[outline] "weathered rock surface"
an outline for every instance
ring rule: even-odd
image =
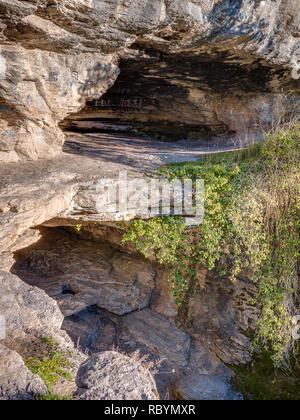
[[[146,340],[144,330],[139,329],[137,322],[135,325],[136,329],[133,333],[127,329],[123,322],[123,317],[117,317],[105,311],[89,310],[65,319],[63,327],[72,338],[73,342],[79,344],[84,351],[87,347],[92,354],[101,351],[110,351],[115,348],[123,353],[131,355],[134,359],[138,358],[144,367],[150,367],[159,393],[162,399],[174,398],[187,399],[202,399],[206,398],[217,399],[241,399],[240,395],[234,391],[230,383],[234,373],[221,362],[215,355],[204,348],[191,347],[186,367],[181,366],[177,364],[185,349],[178,345],[179,340],[171,342],[170,337],[176,336],[177,329],[165,319],[165,323],[168,323],[168,334],[166,338],[172,345],[173,351],[166,352],[155,335],[150,333],[153,329],[157,330],[161,323],[161,319],[155,321],[155,328],[148,329],[149,340]],[[211,385],[209,393],[205,393],[205,384],[202,380],[203,375],[211,380]],[[145,322],[149,317],[149,311],[143,309],[140,316]],[[194,383],[199,381],[197,392],[194,388]],[[185,383],[185,388],[181,387],[181,383]],[[190,377],[194,379],[189,382]],[[177,358],[173,355],[177,353]]]
[[[168,279],[169,272],[167,268],[163,267],[158,267],[157,272],[156,283],[156,287],[152,298],[151,305],[151,309],[167,318],[172,319],[176,318],[178,314],[178,307],[175,303],[174,298],[171,294],[171,288],[170,283]]]
[[[81,241],[71,234],[58,230],[55,234],[47,235],[37,244],[27,250],[21,251],[21,258],[13,269],[21,278],[30,284],[40,287],[50,295],[55,297],[64,315],[69,316],[77,313],[92,305],[96,305],[118,315],[123,315],[127,313],[148,307],[154,287],[155,271],[151,265],[141,258],[134,258],[124,253],[116,252],[111,248],[99,245],[93,242]]]
[[[284,96],[279,94],[279,86],[283,85],[284,72],[263,66],[258,62],[245,61],[226,54],[221,58],[216,54],[209,55],[189,51],[174,55],[162,54],[148,58],[135,58],[121,63],[121,74],[113,87],[99,100],[89,102],[82,112],[67,119],[62,126],[75,131],[85,132],[85,124],[89,124],[96,118],[103,126],[90,131],[104,133],[114,133],[123,124],[117,133],[110,137],[125,137],[124,132],[133,143],[136,135],[151,136],[155,141],[162,140],[175,141],[178,148],[188,141],[185,145],[188,150],[194,141],[197,145],[231,144],[236,146],[249,144],[262,138],[263,132],[269,129],[272,121],[279,118],[279,110],[289,105]],[[117,127],[112,130],[113,123]],[[171,147],[166,143],[165,148]],[[160,145],[162,152],[164,147]]]
[[[187,374],[211,375],[218,376],[225,378],[226,380],[230,380],[234,375],[232,371],[224,365],[218,357],[213,353],[208,351],[205,347],[201,348],[191,347],[190,357],[189,364],[187,370]]]
[[[103,324],[101,321],[101,317],[96,313],[86,309],[74,315],[65,318],[63,323],[62,328],[71,338],[74,344],[80,347],[84,353],[88,349],[90,350],[97,341],[98,338],[104,345],[105,338],[102,334],[102,330]]]
[[[104,352],[102,353],[93,355],[79,370],[77,378],[77,384],[82,392],[79,397],[82,400],[155,400],[159,397],[154,380],[150,372],[143,367],[138,361],[116,352]]]
[[[23,360],[20,355],[0,343],[0,400],[31,400],[36,396],[47,393],[47,388],[40,377],[31,373],[24,364]]]
[[[243,399],[242,395],[234,389],[231,383],[234,373],[222,363],[218,357],[213,353],[206,350],[204,346],[202,349],[191,347],[190,359],[186,374],[173,383],[172,387],[172,391],[175,398],[186,400],[239,400]]]
[[[51,386],[51,390],[55,395],[70,396],[76,392],[77,388],[75,380],[78,370],[81,365],[88,357],[84,354],[83,354],[77,345],[73,343],[69,336],[62,329],[44,328],[39,330],[18,330],[14,331],[8,330],[6,338],[4,342],[5,346],[14,351],[24,360],[40,360],[40,358],[49,358],[49,357],[53,351],[57,352],[64,360],[66,364],[65,370],[68,372],[69,376],[67,379],[57,374],[56,382]],[[54,344],[47,344],[47,340]]]
[[[245,279],[239,279],[233,284],[227,279],[223,279],[218,276],[204,270],[200,270],[198,274],[198,283],[195,298],[190,301],[189,312],[189,321],[187,325],[187,329],[199,349],[205,347],[215,354],[226,363],[232,364],[237,363],[245,363],[250,361],[252,356],[252,346],[250,340],[245,333],[253,328],[256,318],[256,309],[249,303],[255,291],[254,286]]]
[[[39,50],[38,48],[29,50],[14,42],[1,47],[1,59],[5,66],[5,74],[1,73],[0,84],[1,123],[0,127],[1,137],[0,158],[4,161],[16,161],[21,158],[26,159],[48,158],[57,155],[61,150],[64,139],[64,135],[58,127],[58,122],[71,112],[78,110],[84,105],[85,98],[96,96],[100,96],[111,86],[118,74],[117,68],[110,55],[106,57],[98,53],[87,53],[80,55],[65,54]]]
[[[160,354],[168,355],[167,360],[172,360],[167,342],[175,339],[176,335],[167,336],[162,332],[171,328],[170,320],[176,320],[179,311],[170,295],[167,269],[156,267],[145,261],[130,247],[123,248],[121,244],[122,234],[119,228],[101,225],[88,225],[80,230],[78,236],[59,229],[42,229],[43,237],[37,244],[16,254],[17,261],[12,270],[28,283],[40,287],[56,300],[65,317],[69,317],[95,305],[117,315],[121,315],[138,310],[129,317],[124,317],[123,328],[132,336],[150,348],[153,340],[152,350],[161,347]],[[198,273],[198,281],[195,297],[189,303],[186,329],[194,341],[195,346],[199,349],[205,349],[214,353],[226,363],[244,363],[250,360],[252,353],[251,343],[244,333],[254,326],[256,316],[255,309],[248,302],[255,291],[247,279],[240,279],[234,284],[227,280],[201,269]],[[176,359],[175,365],[180,366],[184,364],[182,359]],[[166,341],[164,345],[161,341],[159,330]],[[149,306],[153,310],[139,311]],[[175,341],[172,347],[176,353]],[[181,351],[183,358],[185,353]]]
[[[65,318],[62,328],[69,334],[75,345],[93,352],[105,351],[118,348],[127,354],[132,354],[138,351],[158,366],[158,374],[154,375],[160,395],[164,398],[170,385],[181,376],[195,374],[222,378],[227,383],[233,374],[220,361],[227,363],[245,363],[251,359],[252,350],[250,340],[242,333],[251,327],[255,320],[255,311],[248,303],[253,291],[247,281],[240,279],[234,284],[202,269],[198,271],[195,297],[189,303],[185,329],[178,328],[178,309],[171,298],[167,277],[169,272],[163,268],[158,268],[154,286],[155,266],[143,260],[133,248],[121,245],[122,231],[111,224],[100,225],[86,225],[76,234],[62,229],[52,228],[41,228],[42,239],[36,244],[15,254],[16,260],[13,270],[23,280],[44,290],[55,299]]]
[[[131,220],[141,214],[139,202],[121,216],[118,211],[112,212],[97,209],[97,203],[103,200],[103,192],[97,190],[96,186],[102,178],[113,179],[119,176],[119,171],[125,170],[133,172],[129,175],[133,178],[140,177],[145,178],[144,171],[146,166],[142,164],[142,169],[138,166],[139,156],[134,155],[134,161],[125,164],[109,154],[109,163],[105,152],[100,160],[83,157],[67,155],[53,160],[41,160],[33,162],[0,165],[0,244],[1,254],[8,252],[7,256],[0,255],[0,268],[8,270],[12,265],[9,257],[14,251],[30,245],[38,240],[38,232],[30,229],[43,224],[49,226],[72,226],[91,223],[95,226],[95,222],[126,220]],[[164,163],[161,159],[152,161],[150,157],[151,168],[156,169]],[[184,154],[181,159],[196,159],[192,153],[188,156]],[[170,157],[172,162],[177,159],[171,152]],[[199,150],[199,154],[204,152]]]
[[[58,153],[65,138],[57,125],[65,116],[82,108],[86,99],[99,98],[115,81],[119,73],[118,66],[119,60],[156,57],[162,54],[174,55],[173,60],[178,61],[177,57],[187,62],[185,54],[189,57],[199,56],[201,62],[211,63],[212,61],[224,63],[226,72],[232,73],[236,62],[249,67],[250,72],[256,68],[262,77],[264,72],[271,72],[273,79],[284,85],[292,67],[299,58],[296,53],[299,46],[299,3],[295,0],[257,2],[253,0],[221,1],[157,0],[124,2],[120,0],[101,1],[83,0],[68,0],[48,2],[39,1],[1,1],[0,40],[1,45],[0,68],[1,141],[0,146],[0,160],[12,161],[50,157]],[[274,97],[255,95],[242,97],[233,94],[223,103],[211,94],[213,106],[202,101],[202,96],[196,95],[186,108],[184,100],[182,106],[187,116],[192,106],[194,114],[204,117],[204,125],[238,127],[238,119],[232,120],[231,111],[239,111],[239,102],[243,109],[239,115],[249,124],[249,112],[262,110],[265,116],[271,116]],[[228,81],[221,66],[213,65],[212,75],[221,74],[224,82]],[[139,96],[131,95],[129,105],[134,107],[139,106]],[[217,80],[212,76],[208,84],[204,83],[207,89],[212,89]],[[248,73],[247,69],[241,72],[244,80]],[[266,79],[261,82],[264,89]],[[279,72],[288,69],[287,74]]]
[[[205,375],[191,374],[180,379],[174,386],[173,391],[176,398],[182,400],[201,400],[243,400],[242,395],[232,389],[232,386],[222,377],[210,375]]]
[[[8,331],[27,331],[25,330],[41,331],[49,329],[55,329],[59,330],[63,321],[63,316],[60,311],[56,302],[52,299],[42,290],[36,287],[32,287],[25,283],[18,277],[10,273],[0,272],[0,314],[6,318],[6,326]]]
[[[185,368],[188,363],[190,347],[190,338],[186,332],[174,326],[163,316],[149,309],[145,309],[144,311],[139,311],[128,315],[123,318],[123,327],[138,341],[159,354],[163,358],[170,361],[179,368]]]
[[[78,179],[80,175],[70,168],[78,167],[78,164],[69,162],[69,169],[67,164],[59,159],[54,162],[45,161],[35,162],[35,165],[25,164],[20,163],[17,167],[13,164],[1,165],[0,170],[0,201],[2,205],[0,213],[0,243],[1,251],[9,250],[10,252],[30,245],[30,242],[21,235],[27,235],[30,228],[36,226],[66,210],[70,204],[78,188]],[[33,237],[31,244],[37,239]]]

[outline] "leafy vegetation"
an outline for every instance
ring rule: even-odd
[[[172,294],[176,299],[178,305],[182,304],[182,299],[185,293],[188,289],[192,279],[195,274],[195,268],[191,258],[192,248],[188,241],[188,236],[185,230],[185,226],[180,217],[157,217],[148,221],[140,220],[140,219],[133,221],[128,230],[124,235],[123,242],[129,241],[134,242],[138,250],[147,258],[154,255],[161,264],[168,264],[171,269],[172,274],[169,278],[172,286]]]
[[[275,370],[272,361],[267,353],[264,352],[256,357],[254,361],[250,364],[245,366],[231,366],[231,369],[237,374],[234,380],[234,384],[242,393],[245,400],[299,400],[300,396],[300,370],[294,359],[292,369],[293,375],[284,371]]]
[[[257,348],[271,351],[273,363],[277,366],[282,365],[290,353],[292,344],[291,336],[292,318],[295,314],[298,297],[298,285],[297,264],[299,260],[300,168],[300,126],[291,127],[267,134],[264,143],[257,144],[245,151],[221,154],[204,157],[200,162],[166,166],[160,171],[160,175],[169,179],[180,178],[205,179],[205,215],[203,224],[194,229],[186,229],[182,219],[173,217],[156,218],[149,221],[135,220],[130,226],[124,236],[124,242],[129,241],[134,242],[139,250],[147,257],[155,256],[160,263],[168,264],[171,270],[170,281],[177,304],[181,305],[186,297],[192,290],[198,264],[205,265],[209,270],[217,269],[221,275],[228,275],[234,283],[240,273],[245,270],[256,286],[256,295],[251,303],[257,307],[260,312],[257,324],[255,344]]]
[[[82,224],[78,223],[75,225],[75,228],[78,233],[79,232],[80,232],[82,228]]]
[[[36,354],[29,358],[24,360],[25,364],[30,371],[35,374],[39,375],[44,382],[47,387],[49,391],[49,398],[54,395],[50,393],[54,384],[55,385],[59,377],[63,378],[67,380],[72,381],[72,377],[68,370],[67,370],[70,366],[70,364],[64,355],[57,351],[57,345],[52,337],[41,337],[41,342],[47,345],[47,354]]]

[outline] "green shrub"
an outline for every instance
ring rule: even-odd
[[[190,246],[188,243],[184,225],[181,220],[181,217],[157,217],[146,222],[140,219],[133,221],[123,238],[123,242],[131,241],[135,243],[137,249],[147,258],[155,256],[161,264],[168,264],[172,271],[172,276],[169,278],[172,285],[172,293],[176,300],[177,304],[181,304],[183,295],[187,290],[189,286],[190,280],[194,273],[187,273],[186,271],[191,269],[191,262],[187,260]],[[183,254],[183,248],[185,251]]]
[[[242,393],[245,400],[299,400],[300,396],[300,370],[295,360],[292,360],[292,371],[294,371],[294,376],[286,372],[275,369],[274,368],[272,361],[267,353],[263,352],[263,353],[255,357],[254,361],[250,365],[236,366],[231,366],[231,368],[236,374],[234,380],[234,384]]]
[[[67,380],[72,381],[72,377],[69,371],[67,370],[71,365],[63,354],[57,351],[57,345],[53,339],[48,337],[41,337],[41,341],[47,345],[48,351],[46,355],[42,354],[36,354],[29,358],[23,361],[30,371],[35,374],[39,375],[44,382],[48,389],[50,394],[52,389],[52,388],[56,383],[59,377],[63,378]]]

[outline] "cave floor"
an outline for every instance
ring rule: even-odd
[[[175,142],[167,142],[139,136],[133,136],[117,133],[70,133],[66,134],[66,141],[64,147],[64,152],[71,154],[79,154],[112,166],[117,165],[122,169],[148,171],[153,171],[166,164],[197,160],[201,155],[236,150],[240,148],[230,139],[214,137],[210,140],[182,140]]]
[[[0,199],[7,199],[20,194],[23,190],[27,194],[31,187],[37,193],[39,183],[47,180],[52,183],[61,185],[75,182],[79,180],[94,178],[110,174],[119,170],[125,170],[142,175],[147,171],[155,171],[163,165],[171,163],[177,163],[198,160],[201,155],[231,151],[239,149],[237,145],[216,138],[214,142],[184,140],[176,142],[166,142],[138,137],[131,137],[112,134],[92,133],[87,134],[67,133],[66,140],[62,153],[51,159],[40,159],[36,161],[20,161],[16,163],[5,163],[0,166]]]

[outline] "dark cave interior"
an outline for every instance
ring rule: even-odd
[[[120,62],[120,74],[115,84],[99,99],[88,101],[82,111],[66,118],[60,126],[67,131],[115,133],[144,136],[166,141],[205,139],[210,139],[214,136],[229,137],[243,131],[257,131],[258,127],[268,122],[270,109],[278,92],[279,80],[281,84],[287,73],[282,69],[273,68],[258,60],[249,61],[223,54],[213,56],[197,53],[165,54],[153,51],[144,51],[141,56]]]

